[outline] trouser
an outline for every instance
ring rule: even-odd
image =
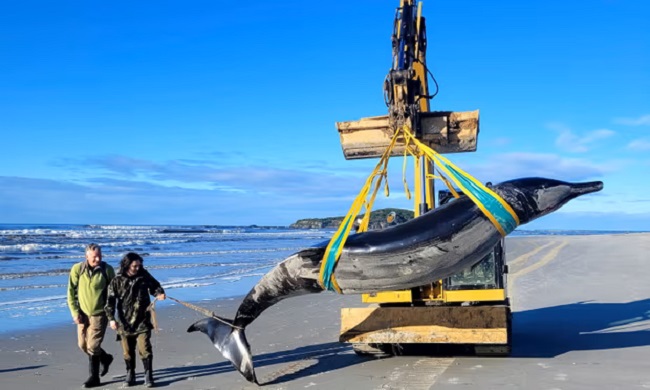
[[[106,330],[108,321],[106,315],[100,315],[96,316],[88,316],[84,324],[78,324],[77,328],[78,338],[78,345],[81,350],[90,356],[99,356],[105,353],[101,348],[101,344],[103,340]]]
[[[134,335],[121,335],[121,342],[123,350],[124,356],[124,360],[127,361],[131,360],[135,358],[135,353],[136,345],[141,359],[146,359],[152,357],[151,331],[147,331],[147,332]]]

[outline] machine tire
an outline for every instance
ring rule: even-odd
[[[369,344],[363,343],[353,343],[352,348],[355,353],[360,356],[365,356],[369,357],[382,358],[393,356],[392,350],[392,346],[389,344],[377,344],[373,343]]]
[[[510,345],[474,345],[474,351],[477,356],[505,357],[510,355],[511,350]]]

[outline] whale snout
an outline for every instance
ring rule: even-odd
[[[555,211],[568,202],[583,195],[597,192],[603,189],[604,185],[602,181],[578,182],[574,183],[552,179],[534,177],[513,180],[501,183],[494,187],[502,198],[507,201],[518,215],[520,224],[524,224]]]
[[[595,192],[602,190],[604,186],[602,181],[591,181],[593,182],[577,183],[571,184],[571,194],[575,197]]]

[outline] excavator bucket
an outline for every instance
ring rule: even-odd
[[[449,153],[472,152],[476,150],[479,127],[479,110],[464,112],[457,112],[441,111],[421,113],[420,125],[423,133],[418,139],[441,154]],[[373,117],[363,118],[357,121],[337,122],[336,125],[339,133],[345,159],[379,158],[388,147],[395,131],[389,126],[389,119],[387,115]],[[397,145],[393,148],[392,156],[404,155],[404,140],[397,139]]]

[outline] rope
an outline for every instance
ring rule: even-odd
[[[243,329],[243,328],[230,323],[217,316],[215,313],[206,309],[174,298],[167,295],[167,298],[176,302],[182,305],[194,310],[225,324],[235,329]],[[151,312],[152,323],[154,327],[155,332],[158,333],[157,319],[155,313],[155,305],[158,297],[154,297],[154,299],[146,309]]]
[[[159,330],[156,313],[155,312],[155,304],[157,300],[157,297],[154,297],[154,299],[151,303],[147,309],[150,312],[151,318],[152,323],[154,331],[156,334],[160,331]]]
[[[169,296],[166,297],[180,304],[198,312],[214,319],[233,328],[242,330],[243,328],[230,323],[219,317],[213,312],[201,307],[185,302]]]

